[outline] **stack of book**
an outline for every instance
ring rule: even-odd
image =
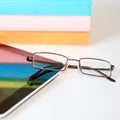
[[[55,44],[74,45],[86,45],[89,43],[91,15],[92,0],[1,0],[0,3],[0,42],[7,43],[14,43],[35,44]]]

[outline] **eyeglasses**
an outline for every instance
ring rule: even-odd
[[[38,69],[38,71],[29,77],[28,80],[29,81],[33,80],[49,72],[56,71],[64,71],[68,68],[72,68],[76,69],[79,68],[81,72],[82,73],[86,75],[94,76],[98,77],[102,77],[106,78],[112,82],[115,82],[115,80],[111,78],[112,74],[112,72],[114,69],[114,65],[113,65],[108,61],[102,59],[94,58],[82,58],[78,60],[76,59],[70,59],[63,55],[55,53],[45,52],[36,52],[29,56],[28,56],[26,60],[33,63],[32,64],[33,67]],[[69,61],[74,61],[78,62],[79,65],[71,65],[70,66]],[[43,71],[44,69],[44,73]]]

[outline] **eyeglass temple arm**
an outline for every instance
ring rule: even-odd
[[[91,70],[89,69],[94,70],[92,69],[97,70],[111,70],[108,68],[94,68],[86,66],[82,66],[81,65],[82,69],[87,69]],[[114,68],[114,65],[111,65],[111,69],[113,72]]]
[[[47,65],[49,66],[46,66],[41,69],[40,69],[36,72],[30,76],[29,76],[28,80],[31,81],[49,72],[52,72],[54,70],[49,70],[44,68],[51,67],[51,65]],[[52,67],[53,67],[53,66],[52,65]],[[56,67],[56,69],[57,69],[57,68]],[[44,72],[43,73],[43,71],[44,71]]]
[[[86,66],[82,66],[81,65],[82,69],[93,70],[94,70],[99,73],[106,77],[107,79],[113,82],[117,82],[115,80],[108,76],[104,73],[99,70],[103,70],[107,71],[105,70],[110,70],[110,69],[104,68],[94,68]],[[79,68],[75,65],[69,65],[68,68],[76,69]],[[113,71],[114,69],[114,65],[111,65],[111,69]]]
[[[104,68],[94,68],[86,66],[82,66],[81,65],[82,69],[94,70],[92,69],[96,70],[94,69],[99,70],[110,70],[110,69]],[[79,68],[75,65],[68,65],[68,68],[76,69]],[[114,70],[114,65],[111,65],[111,69],[112,70]]]
[[[32,83],[32,81],[33,81],[39,77],[50,72],[53,72],[50,70],[46,70],[44,71],[41,69],[39,70],[30,76],[29,77],[27,80],[28,85],[33,85],[37,83]],[[38,84],[39,86],[39,83]]]
[[[108,76],[104,73],[99,70],[95,70],[98,72],[103,75],[109,80],[112,82],[116,82],[114,79]]]
[[[99,73],[106,77],[106,78],[112,82],[117,82],[115,80],[108,76],[104,73],[99,70],[110,70],[106,68],[95,68],[84,66],[82,66],[82,69],[85,69],[94,70]],[[111,70],[115,69],[114,68],[114,65],[111,65]]]
[[[26,60],[30,62],[34,61],[33,60],[33,57],[29,56],[27,56]]]
[[[54,70],[49,70],[39,69],[39,70],[30,76],[28,78],[28,84],[30,85],[31,84],[30,81],[32,81],[41,76],[53,71]],[[47,66],[43,68],[49,67],[52,65],[47,65],[49,66]],[[54,66],[52,66],[52,67],[53,67]]]
[[[34,80],[39,77],[47,73],[52,72],[51,70],[46,70],[44,71],[41,69],[39,70],[30,76],[29,76],[28,80],[29,82]]]

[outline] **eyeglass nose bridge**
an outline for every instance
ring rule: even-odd
[[[68,66],[66,67],[73,69],[78,69],[79,67],[79,65],[71,64],[71,63],[75,62],[79,63],[79,60],[75,59],[68,59]]]

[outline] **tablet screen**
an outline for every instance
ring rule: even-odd
[[[26,61],[26,58],[30,53],[7,46],[0,44],[0,57],[1,55],[0,64],[0,114],[2,114],[4,113],[20,101],[32,92],[43,84],[58,72],[55,71],[49,72],[40,76],[35,82],[38,84],[29,85],[27,82],[27,78],[39,70],[34,68],[33,68],[31,63]]]

